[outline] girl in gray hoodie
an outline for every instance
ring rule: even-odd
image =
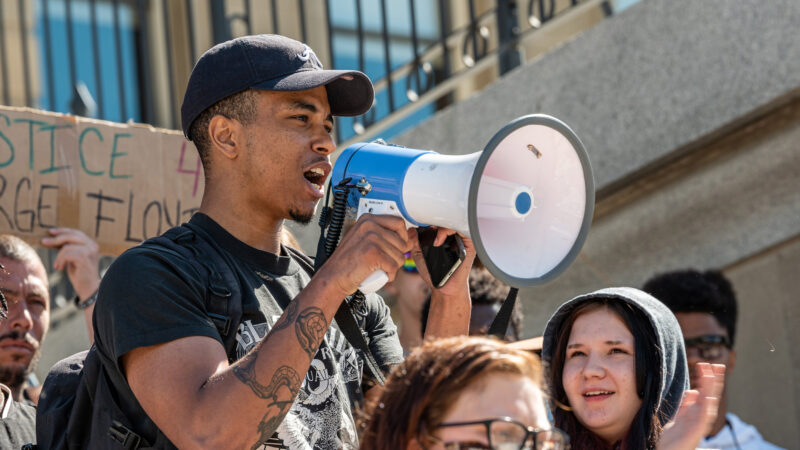
[[[610,288],[577,297],[561,305],[549,321],[544,332],[542,357],[550,387],[555,426],[565,431],[570,437],[573,448],[652,449],[658,443],[662,429],[677,413],[684,391],[689,390],[688,371],[681,331],[677,321],[668,308],[650,295],[633,288]]]

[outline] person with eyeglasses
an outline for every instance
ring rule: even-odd
[[[543,337],[542,359],[545,365],[555,426],[569,435],[574,449],[694,449],[713,423],[724,377],[724,367],[720,365],[699,364],[696,390],[689,391],[689,374],[679,325],[673,314],[661,302],[638,289],[624,287],[604,289],[576,297],[560,306],[547,323]]]
[[[690,383],[693,387],[697,384],[696,368],[698,363],[705,362],[722,364],[726,366],[727,377],[736,365],[736,354],[734,343],[738,308],[735,293],[730,282],[721,272],[712,270],[703,272],[689,269],[664,273],[653,277],[644,284],[643,289],[664,303],[676,316],[683,334],[687,357],[691,373]],[[727,411],[727,392],[723,388],[716,420],[708,435],[699,445],[703,448],[747,450],[780,448],[764,440],[755,426],[745,423],[736,415]]]
[[[403,363],[392,371],[381,397],[368,407],[366,416],[370,418],[362,437],[360,449],[379,450],[399,449],[414,450],[475,450],[534,449],[560,450],[569,448],[569,438],[549,422],[542,385],[542,369],[538,358],[529,352],[512,348],[500,341],[488,338],[463,336],[426,342],[413,350]]]

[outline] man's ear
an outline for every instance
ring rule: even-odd
[[[730,352],[728,360],[727,369],[727,370],[731,370],[735,367],[737,354],[735,349],[731,349]]]
[[[235,159],[242,150],[241,146],[244,144],[244,131],[243,127],[239,121],[220,115],[215,115],[209,122],[209,127],[208,132],[213,149],[217,150],[228,159]]]

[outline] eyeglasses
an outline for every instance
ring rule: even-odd
[[[406,253],[405,255],[405,259],[404,263],[402,267],[402,270],[409,273],[418,273],[418,269],[415,262],[410,253]]]
[[[696,351],[700,359],[711,361],[719,360],[723,356],[725,348],[730,348],[730,343],[727,337],[723,335],[703,335],[701,336],[685,339],[685,344],[687,355],[692,351]]]
[[[564,432],[556,428],[545,430],[536,430],[508,417],[503,417],[478,421],[445,423],[439,425],[435,428],[463,427],[467,426],[484,425],[486,440],[474,441],[444,442],[434,437],[434,439],[441,442],[446,450],[562,450],[569,449],[569,438]]]

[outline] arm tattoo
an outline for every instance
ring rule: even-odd
[[[309,307],[300,313],[295,324],[295,329],[298,340],[302,348],[308,355],[312,360],[328,327],[328,324],[321,309],[316,307]]]
[[[298,394],[302,379],[291,366],[282,366],[275,371],[269,384],[265,386],[256,380],[255,366],[258,355],[252,350],[241,360],[240,364],[233,366],[233,373],[240,381],[248,386],[256,396],[262,399],[269,400],[268,408],[276,407],[278,411],[274,415],[271,410],[265,414],[258,426],[259,439],[251,449],[258,449],[271,437],[286,415]],[[298,314],[298,305],[293,301],[287,306],[283,319],[279,320],[273,327],[272,332],[285,328],[294,321],[297,338],[301,346],[312,360],[328,327],[324,314],[320,308],[314,307],[307,308]]]
[[[283,320],[279,320],[273,327],[271,331],[278,331],[285,328],[295,321],[297,316],[298,308],[297,303],[293,299],[286,308]]]
[[[283,420],[294,401],[300,389],[301,379],[295,370],[288,366],[282,366],[275,371],[271,381],[267,386],[263,385],[256,380],[255,367],[257,355],[251,353],[246,356],[241,365],[235,366],[233,370],[236,377],[245,384],[260,398],[270,400],[267,408],[276,407],[278,411],[273,415],[270,410],[265,414],[258,426],[259,438],[251,449],[260,448],[272,435]]]
[[[277,406],[282,409],[286,404],[291,405],[299,390],[301,379],[295,370],[288,366],[282,366],[276,370],[269,385],[263,385],[256,380],[255,368],[256,356],[251,354],[247,356],[242,365],[235,366],[233,371],[237,378],[249,387],[259,398],[273,400],[268,406]],[[290,398],[282,398],[279,391],[281,387],[286,387]]]

